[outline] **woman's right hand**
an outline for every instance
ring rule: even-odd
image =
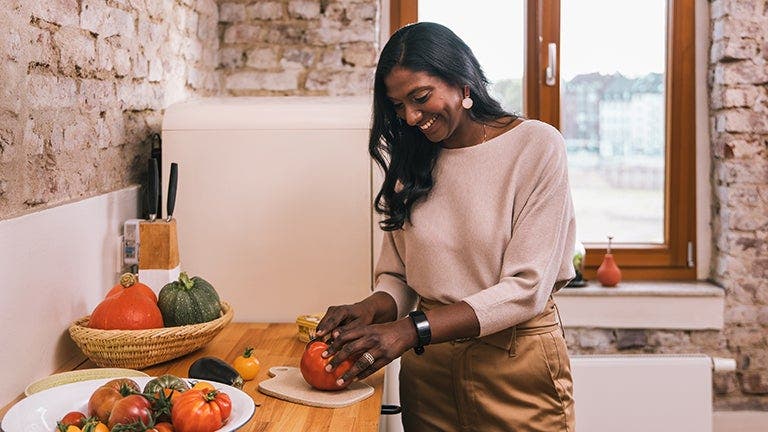
[[[316,337],[321,338],[335,338],[342,331],[376,323],[391,321],[397,318],[397,308],[391,296],[382,292],[375,292],[372,295],[358,303],[347,305],[330,306],[316,328]]]
[[[345,329],[368,325],[372,323],[374,314],[370,309],[366,307],[361,303],[357,303],[350,305],[330,306],[316,328],[316,337],[323,338],[328,334],[332,338],[337,337],[340,331]]]

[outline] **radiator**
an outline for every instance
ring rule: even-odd
[[[576,432],[712,432],[712,370],[735,370],[735,362],[731,359],[714,358],[704,355],[691,354],[687,355],[572,355],[571,360],[574,388]],[[398,404],[397,383],[398,361],[388,365],[385,387],[384,404]],[[400,415],[394,416],[382,416],[381,432],[401,432]]]
[[[571,355],[577,431],[594,432],[620,431],[625,432],[642,431],[667,432],[712,432],[712,369],[723,370],[735,368],[735,363],[729,359],[715,359],[705,355]]]

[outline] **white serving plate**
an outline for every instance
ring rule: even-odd
[[[35,393],[23,399],[12,406],[2,420],[1,428],[5,432],[50,432],[56,430],[56,422],[70,411],[79,411],[87,414],[87,406],[90,396],[97,388],[113,378],[105,378],[76,382],[62,385]],[[209,381],[214,387],[228,395],[232,402],[232,412],[226,424],[218,432],[234,431],[246,423],[252,416],[255,410],[254,400],[246,393],[233,387],[220,383]],[[142,388],[152,377],[131,377]]]

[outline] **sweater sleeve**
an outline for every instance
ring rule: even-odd
[[[397,306],[397,313],[400,318],[415,308],[418,298],[416,293],[407,283],[405,266],[396,245],[393,232],[387,230],[384,235],[379,259],[374,272],[374,291],[380,291],[385,292],[393,298]]]
[[[542,312],[551,293],[563,286],[575,275],[571,262],[575,238],[575,224],[568,180],[567,165],[564,140],[553,128],[541,142],[530,142],[531,146],[542,150],[532,157],[526,174],[530,181],[530,186],[516,190],[515,205],[516,209],[511,222],[511,238],[505,249],[498,283],[463,299],[475,310],[480,325],[480,336],[485,336],[526,321]]]

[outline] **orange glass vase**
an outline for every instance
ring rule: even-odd
[[[621,271],[611,253],[611,243],[612,237],[608,236],[608,246],[607,251],[601,264],[597,270],[596,277],[603,287],[615,287],[621,280]]]

